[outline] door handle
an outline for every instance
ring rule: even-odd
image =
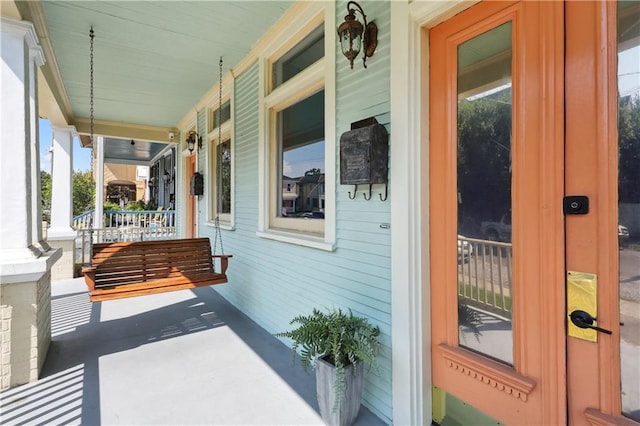
[[[570,319],[573,324],[579,328],[586,329],[590,329],[610,335],[612,334],[612,331],[601,328],[593,325],[593,324],[596,319],[588,313],[582,310],[575,310],[570,313]]]

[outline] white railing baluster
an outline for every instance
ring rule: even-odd
[[[499,314],[511,318],[512,302],[512,244],[462,237],[460,240],[458,258],[458,295],[472,306]],[[470,251],[469,255],[464,256],[465,246]]]

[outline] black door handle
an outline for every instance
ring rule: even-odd
[[[593,324],[596,319],[586,312],[581,310],[575,310],[569,314],[572,323],[579,328],[584,329],[590,329],[610,335],[612,334],[612,331],[601,328],[593,325]]]

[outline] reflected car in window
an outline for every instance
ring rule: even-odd
[[[473,246],[463,235],[457,235],[457,243],[458,261],[467,262],[473,253]]]
[[[619,245],[622,246],[628,242],[629,238],[629,232],[627,227],[619,224],[618,227],[618,235]]]

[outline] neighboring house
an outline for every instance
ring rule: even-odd
[[[325,201],[324,182],[324,173],[310,173],[298,179],[297,186],[299,189],[299,195],[298,193],[300,211],[304,215],[310,215],[313,213],[324,212]]]
[[[104,179],[106,186],[107,201],[122,205],[123,208],[128,202],[140,200],[144,200],[147,195],[146,179],[138,180],[138,166],[134,165],[106,164],[104,171],[105,177]],[[148,177],[148,169],[146,175]]]
[[[58,133],[90,133],[87,71],[74,65],[90,60],[78,47],[87,46],[90,25],[100,34],[94,49],[106,58],[96,64],[95,77],[108,88],[110,102],[97,97],[94,148],[99,163],[115,138],[153,141],[174,152],[157,164],[159,151],[122,151],[150,165],[151,197],[175,206],[180,234],[214,238],[219,217],[226,251],[234,255],[228,284],[215,290],[270,333],[286,330],[292,317],[319,308],[344,308],[366,317],[381,328],[380,375],[367,374],[363,403],[385,422],[401,425],[440,422],[447,416],[461,424],[488,422],[544,424],[614,424],[640,412],[638,378],[638,302],[619,298],[625,279],[638,282],[633,267],[637,252],[618,249],[618,91],[639,90],[639,83],[624,76],[638,74],[639,2],[563,2],[361,1],[368,21],[377,24],[377,47],[363,67],[362,52],[351,64],[340,50],[350,45],[335,32],[353,2],[250,2],[215,2],[207,9],[204,2],[156,2],[154,15],[146,13],[147,2],[90,2],[81,7],[74,1],[3,3],[2,60],[27,74],[35,68],[23,58],[40,57],[46,79],[42,97],[67,101],[41,103],[41,115],[73,128]],[[341,136],[355,123],[372,117],[389,131],[388,184],[361,184],[340,185]],[[14,218],[30,211],[28,178],[15,187],[4,184],[2,210],[0,251],[18,258],[39,244],[37,233]],[[487,213],[511,211],[512,240],[488,247],[485,240],[460,241],[458,226],[462,210],[471,230],[478,230]],[[28,121],[5,117],[3,109],[0,174],[32,175],[27,153],[7,166],[17,135],[30,135]],[[2,104],[30,105],[24,80],[2,76]],[[577,311],[591,311],[593,324],[613,334],[577,327],[568,319]],[[350,167],[368,171],[371,152],[358,147]],[[203,195],[190,195],[190,182],[196,173],[205,177]],[[500,278],[478,279],[482,265],[492,264]],[[216,81],[219,55],[225,59],[221,88]],[[41,353],[48,344],[45,330],[32,353]],[[126,79],[108,78],[112,63]],[[18,383],[3,370],[3,387]],[[22,383],[38,376],[35,368],[21,377]],[[46,307],[33,316],[46,325]],[[167,170],[173,186],[159,186]],[[146,24],[124,25],[135,17]],[[472,270],[470,259],[484,259]],[[24,152],[35,142],[27,136]]]
[[[298,199],[299,198],[298,183],[297,185],[298,179],[288,177],[283,175],[282,180],[282,215],[292,215],[295,213]]]

